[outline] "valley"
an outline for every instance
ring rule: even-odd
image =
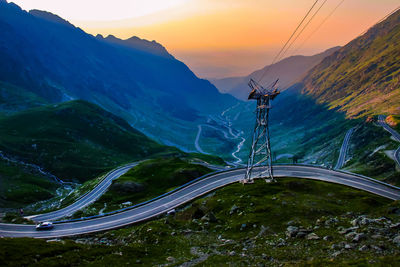
[[[372,27],[346,44],[316,51],[306,56],[296,55],[290,50],[300,26],[316,5],[316,1],[272,63],[247,75],[208,80],[200,78],[162,44],[132,35],[124,39],[116,35],[91,34],[56,14],[35,9],[27,11],[16,4],[0,0],[0,186],[0,266],[22,266],[141,265],[148,266],[261,266],[392,265],[400,259],[400,139],[399,66],[400,9],[396,9]],[[47,229],[38,227],[40,222],[50,223]],[[323,1],[305,28],[327,1]],[[281,83],[268,87],[278,76]],[[264,129],[255,135],[255,126]],[[257,158],[251,166],[251,157]]]

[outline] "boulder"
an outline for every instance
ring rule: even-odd
[[[295,237],[299,231],[299,228],[295,226],[289,226],[287,227],[286,236],[289,237]]]
[[[231,215],[238,211],[239,207],[238,209],[238,205],[237,207],[235,204],[231,207],[229,215],[230,214]]]
[[[400,246],[400,235],[397,235],[397,236],[393,238],[392,242],[398,246]]]
[[[320,238],[317,234],[313,233],[311,233],[307,235],[306,238],[308,240],[319,240]]]

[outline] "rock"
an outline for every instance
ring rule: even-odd
[[[400,229],[400,223],[395,223],[397,224],[391,224],[390,227],[392,229]]]
[[[359,228],[358,226],[354,226],[354,227],[347,228],[339,231],[339,234],[346,234],[353,231],[357,230]]]
[[[235,251],[231,251],[227,254],[230,256],[235,256],[236,254],[236,252]]]
[[[175,236],[176,234],[176,232],[171,232],[171,236]]]
[[[397,236],[393,238],[392,242],[398,246],[400,246],[400,235],[397,235]]]
[[[337,251],[333,253],[330,255],[334,258],[338,256],[342,253],[341,251]]]
[[[377,251],[381,251],[383,250],[379,247],[374,245],[371,245],[371,248]]]
[[[289,226],[287,227],[286,236],[291,237],[295,237],[297,235],[298,231],[299,228],[295,226]]]
[[[171,256],[170,256],[165,259],[170,262],[176,261],[175,260],[175,258]]]
[[[357,242],[357,243],[362,240],[365,239],[366,239],[367,236],[363,233],[357,233],[354,237],[352,241],[353,242]]]
[[[300,231],[296,234],[296,238],[303,238],[308,235],[306,234],[308,233],[301,231]]]
[[[325,226],[329,226],[337,224],[339,221],[337,218],[331,218],[325,221]]]
[[[345,236],[346,239],[352,239],[358,234],[355,232],[349,232],[351,233],[347,233]]]
[[[296,221],[292,220],[290,221],[289,221],[285,224],[288,226],[293,226],[297,224]]]
[[[288,245],[287,244],[287,243],[284,239],[280,238],[277,243],[277,247],[280,247]]]
[[[328,241],[332,241],[333,239],[333,237],[328,235],[326,236],[325,237],[324,235],[323,240]]]
[[[368,218],[364,215],[362,215],[360,216],[355,219],[351,221],[351,224],[354,226],[366,225],[370,224],[373,220],[372,220]]]
[[[374,234],[376,235],[372,235],[371,238],[376,239],[382,239],[383,237],[383,236],[379,234]]]
[[[319,240],[320,238],[317,234],[313,233],[311,233],[307,235],[306,238],[308,240]]]
[[[240,232],[241,231],[247,227],[247,225],[246,224],[242,224],[240,228]]]
[[[238,211],[239,207],[238,209],[238,205],[237,207],[235,204],[231,207],[229,215],[230,214],[231,215]]]
[[[212,212],[210,212],[208,213],[201,218],[202,221],[205,221],[213,223],[217,222],[217,218],[215,216]]]
[[[345,244],[344,248],[347,249],[352,249],[353,247],[349,244]]]
[[[367,251],[369,249],[367,245],[363,245],[363,246],[359,248],[359,251]]]
[[[331,249],[337,250],[341,248],[342,247],[338,244],[332,244],[331,247]]]
[[[265,227],[264,225],[261,225],[260,231],[257,235],[257,237],[263,236],[266,232],[268,229],[269,231],[269,227]]]

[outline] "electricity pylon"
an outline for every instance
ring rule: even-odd
[[[251,78],[248,84],[252,90],[247,98],[250,100],[257,100],[256,115],[256,121],[253,134],[251,148],[248,160],[246,172],[243,183],[249,183],[253,182],[252,172],[254,167],[265,166],[267,169],[259,173],[258,177],[264,177],[268,181],[274,181],[272,165],[272,160],[270,143],[269,124],[269,110],[271,107],[270,103],[280,92],[276,89],[274,89],[278,81],[277,79],[270,87],[272,89],[266,89],[252,79]]]

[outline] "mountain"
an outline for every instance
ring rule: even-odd
[[[329,108],[345,112],[348,117],[362,117],[368,115],[374,115],[386,113],[400,113],[400,13],[399,10],[386,19],[368,30],[365,34],[355,39],[331,55],[327,57],[319,64],[310,70],[302,82],[304,85],[302,92],[311,96],[320,103],[326,104]]]
[[[0,149],[4,155],[19,162],[32,163],[39,166],[46,171],[65,181],[71,181],[82,182],[93,178],[124,163],[142,159],[157,154],[167,152],[177,152],[177,149],[160,145],[133,128],[124,120],[93,104],[80,100],[76,100],[58,104],[54,104],[23,111],[0,118]]]
[[[259,70],[255,71],[249,75],[244,77],[234,77],[212,80],[212,83],[222,92],[231,94],[239,99],[247,99],[249,89],[247,84],[250,78],[260,79],[264,73],[268,70],[269,76],[264,77],[263,81],[265,82],[267,77],[273,77],[269,79],[272,80],[279,78],[279,83],[278,85],[281,90],[285,90],[296,82],[301,80],[305,73],[320,62],[324,58],[328,56],[339,49],[339,47],[334,47],[321,53],[311,56],[292,56],[284,59],[272,65],[269,65]]]
[[[197,130],[197,124],[206,121],[210,115],[218,114],[223,110],[237,102],[232,96],[220,94],[210,82],[197,78],[187,66],[170,55],[164,47],[154,41],[150,42],[136,37],[123,40],[110,36],[106,38],[92,36],[56,15],[43,11],[33,10],[28,13],[14,4],[3,1],[0,4],[0,31],[2,36],[0,40],[0,82],[30,92],[29,98],[36,97],[50,103],[57,103],[74,99],[82,99],[97,104],[103,108],[125,119],[137,129],[159,141],[189,150],[194,150],[193,144]]]
[[[171,59],[175,58],[170,54],[168,52],[162,45],[154,41],[154,40],[150,42],[150,41],[143,39],[134,36],[125,40],[122,40],[112,35],[108,35],[105,39],[103,36],[98,34],[96,37],[97,39],[104,40],[107,42],[125,46],[128,48],[132,48],[133,49],[138,50],[155,55],[156,55]]]

